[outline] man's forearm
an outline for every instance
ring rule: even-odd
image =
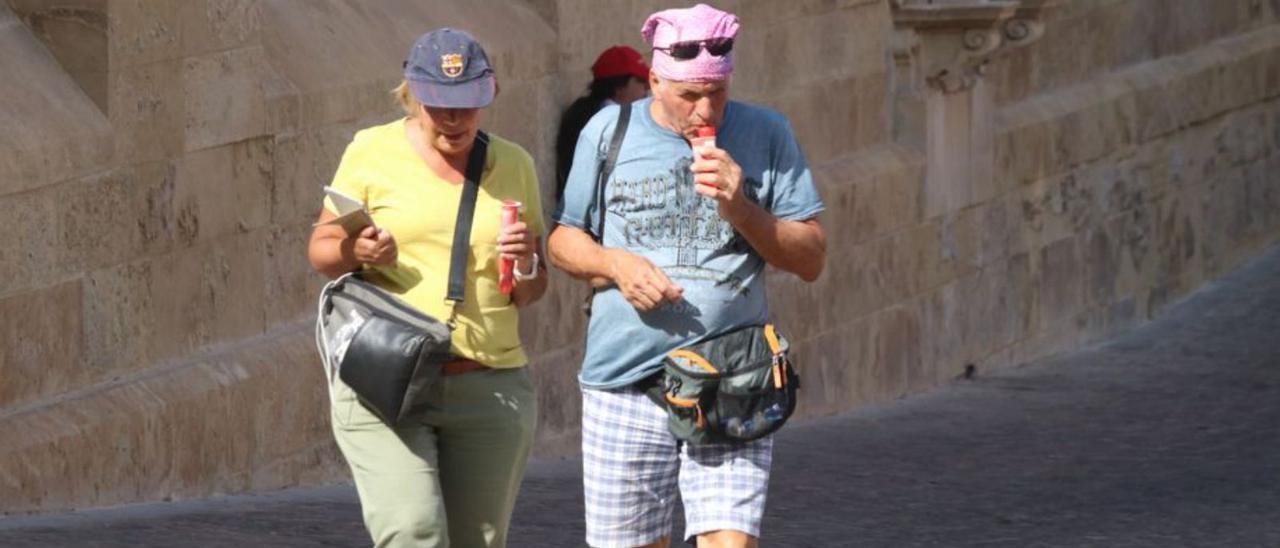
[[[815,281],[824,269],[826,247],[825,232],[816,219],[797,221],[781,220],[763,208],[751,202],[744,202],[742,211],[737,218],[730,220],[733,226],[770,265],[797,275],[806,281]]]
[[[608,284],[612,279],[612,267],[609,256],[609,251],[593,240],[585,231],[572,227],[560,225],[553,230],[548,239],[548,256],[553,265],[576,279],[587,280],[598,286]]]

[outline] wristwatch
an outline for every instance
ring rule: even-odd
[[[513,270],[515,280],[520,281],[536,279],[539,273],[539,256],[536,252],[532,254],[532,264],[531,273],[525,274],[521,272],[519,262],[517,261]]]

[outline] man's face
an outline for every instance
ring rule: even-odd
[[[666,80],[654,74],[651,78],[651,86],[655,103],[661,111],[666,126],[689,139],[696,137],[696,128],[703,125],[718,126],[721,122],[728,99],[728,80],[701,83]]]

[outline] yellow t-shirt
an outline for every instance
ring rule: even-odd
[[[345,151],[331,186],[365,203],[376,225],[391,232],[398,246],[398,260],[394,266],[371,268],[375,272],[366,279],[397,295],[421,311],[445,322],[451,311],[445,300],[454,230],[463,185],[450,183],[437,176],[414,151],[407,137],[405,118],[359,131]],[[470,238],[470,255],[466,271],[465,297],[458,311],[457,326],[452,339],[454,354],[498,368],[520,367],[528,362],[518,334],[518,312],[508,296],[499,292],[497,244],[503,200],[510,199],[523,202],[522,218],[535,236],[542,237],[544,228],[538,183],[532,157],[518,145],[490,134],[485,169],[481,180]],[[326,206],[332,212],[336,209],[326,199]]]

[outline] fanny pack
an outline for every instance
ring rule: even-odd
[[[410,414],[438,389],[442,363],[455,359],[450,350],[457,310],[465,295],[465,274],[470,244],[470,232],[489,139],[487,134],[479,132],[468,159],[452,245],[446,302],[451,306],[451,316],[444,322],[418,310],[395,295],[361,278],[360,272],[348,273],[326,284],[320,293],[316,326],[316,337],[331,395],[334,379],[339,378],[352,389],[361,403],[385,423],[394,426]]]
[[[665,356],[663,369],[644,392],[668,413],[668,428],[675,438],[694,444],[750,441],[770,434],[782,427],[795,410],[799,378],[789,359],[789,343],[771,324],[742,328],[697,344],[671,351]]]

